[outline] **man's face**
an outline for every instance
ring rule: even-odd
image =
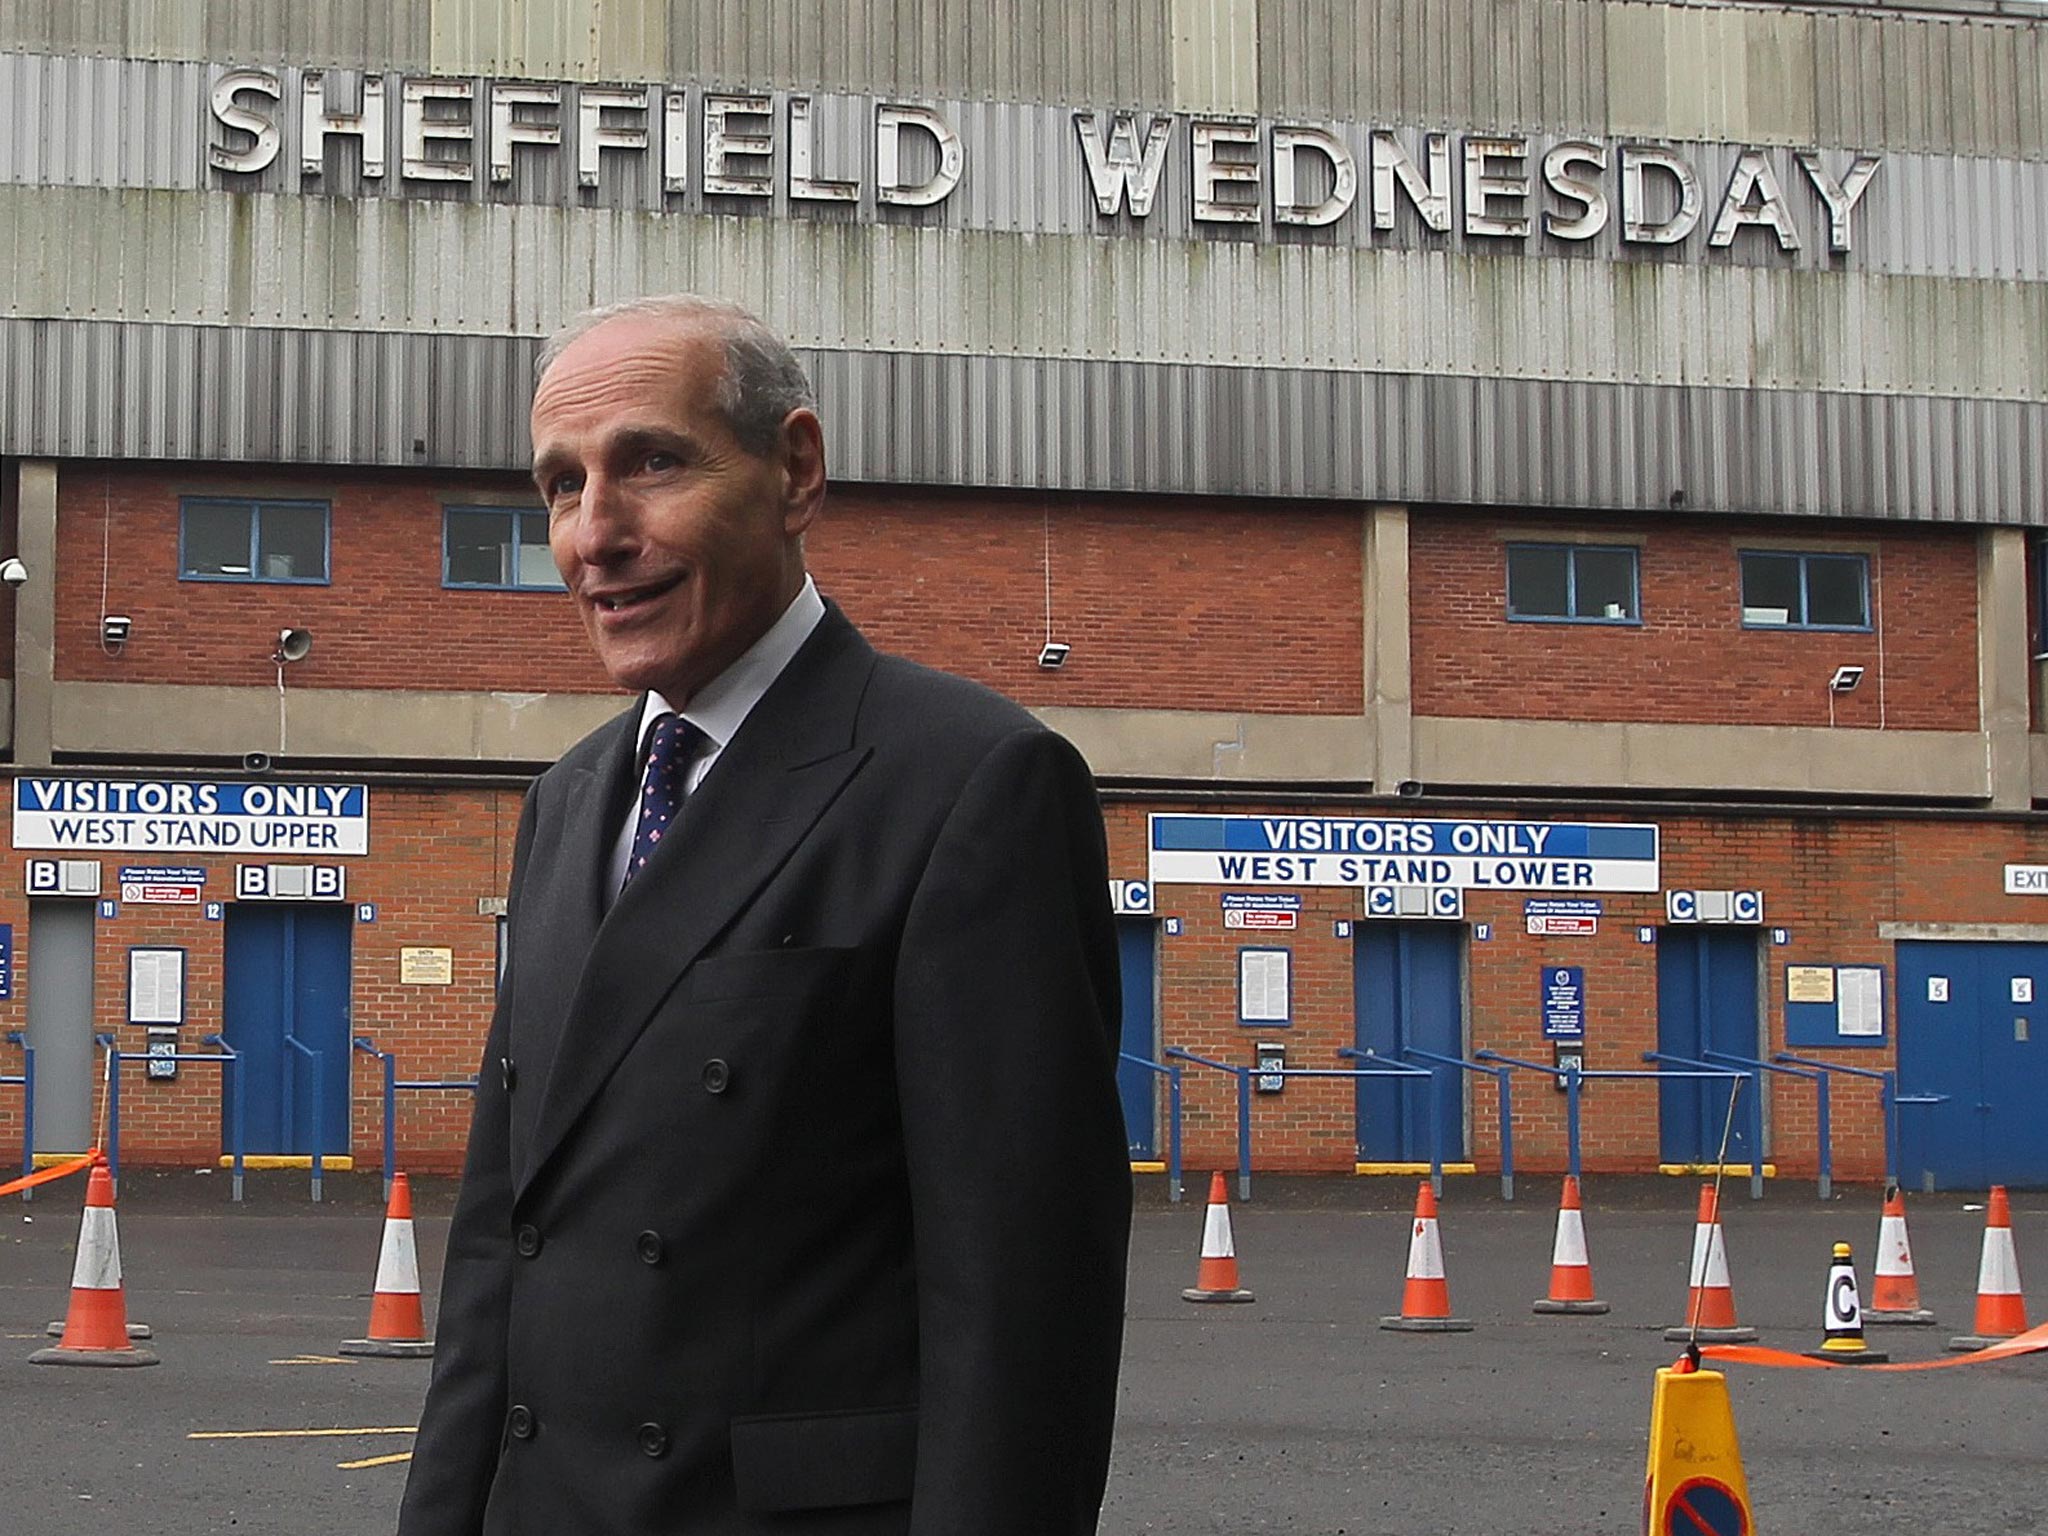
[[[803,582],[801,534],[814,517],[824,488],[822,438],[814,414],[792,411],[775,452],[763,458],[742,449],[715,403],[725,366],[723,345],[707,326],[670,319],[629,315],[610,320],[575,340],[544,374],[531,411],[535,479],[549,511],[551,552],[608,675],[626,689],[658,691],[679,706],[734,661],[778,619]]]

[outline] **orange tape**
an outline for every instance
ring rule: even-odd
[[[0,1198],[58,1180],[88,1169],[103,1160],[101,1152],[97,1149],[81,1156],[0,1185]]]
[[[2048,1323],[1994,1343],[1980,1351],[1927,1360],[1873,1364],[1816,1360],[1791,1352],[1750,1345],[1713,1345],[1701,1347],[1701,1356],[1732,1363],[1781,1368],[1838,1368],[1859,1371],[1911,1371],[1951,1367],[2048,1350]]]

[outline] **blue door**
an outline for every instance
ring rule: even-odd
[[[2008,943],[1901,942],[1897,947],[1899,985],[1897,1028],[1898,1088],[1902,1099],[1941,1098],[1940,1103],[1901,1103],[1898,1112],[1901,1181],[1917,1188],[1981,1190],[1994,1183],[2048,1188],[2048,1043],[2039,1038],[2048,1025],[2048,945]]]
[[[1354,997],[1356,1046],[1400,1063],[1402,1050],[1413,1047],[1452,1057],[1463,1056],[1463,924],[1418,922],[1360,922],[1354,947]],[[1443,1137],[1442,1156],[1446,1162],[1464,1159],[1463,1073],[1442,1067],[1433,1080],[1357,1078],[1357,1143],[1359,1160],[1369,1162],[1426,1162],[1431,1156],[1431,1099]]]
[[[1658,1052],[1700,1061],[1708,1049],[1753,1059],[1760,1056],[1758,930],[1747,926],[1667,926],[1658,933]],[[1659,1084],[1661,1162],[1669,1164],[1710,1164],[1717,1160],[1728,1121],[1731,1079],[1679,1078]],[[1757,1149],[1751,1146],[1749,1105],[1738,1101],[1726,1160],[1732,1163],[1753,1163]]]
[[[1147,1061],[1156,1061],[1155,967],[1157,922],[1150,918],[1117,918],[1122,982],[1122,1054]],[[1158,1074],[1127,1060],[1118,1062],[1118,1083],[1127,1130],[1130,1159],[1147,1162],[1155,1157]]]
[[[352,909],[342,904],[232,904],[226,913],[224,1037],[241,1058],[245,1151],[251,1155],[310,1155],[317,1141],[324,1156],[348,1152],[349,1052],[349,997]],[[231,1146],[232,1100],[223,1100],[223,1146]],[[307,1051],[319,1054],[318,1071]]]

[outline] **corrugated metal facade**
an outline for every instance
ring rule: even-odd
[[[2027,522],[2048,521],[2048,28],[2005,21],[1569,0],[1152,0],[1047,13],[1020,0],[849,0],[849,4],[339,0],[317,8],[270,0],[102,5],[0,0],[0,452],[510,466],[523,460],[526,369],[538,337],[585,304],[657,289],[694,288],[742,298],[815,354],[832,407],[840,474],[873,479],[1607,507],[1659,506]],[[1805,240],[1794,254],[1760,230],[1713,251],[1702,228],[1684,247],[1426,234],[1408,208],[1393,234],[1375,231],[1364,202],[1328,229],[1200,225],[1191,217],[1187,122],[1177,119],[1159,199],[1149,219],[1099,217],[1088,192],[1075,111],[1229,111],[1327,124],[1364,164],[1370,128],[1518,133],[1654,140],[1698,165],[1711,216],[1742,145],[1768,146]],[[561,151],[519,151],[509,185],[401,178],[398,75],[429,72],[485,78],[670,82],[690,92],[689,189],[664,192],[659,154],[605,154],[600,187],[576,185],[573,111]],[[869,181],[857,207],[705,199],[697,106],[703,87],[812,93],[821,174]],[[968,147],[966,179],[933,209],[876,208],[871,137],[880,101],[935,105]],[[300,177],[296,97],[306,68],[329,68],[330,104],[353,102],[365,67],[388,77],[390,172],[366,182],[354,143],[336,145],[318,182]],[[229,67],[277,71],[281,153],[255,176],[209,168],[209,90]],[[1790,151],[1816,145],[1838,173],[1858,151],[1885,155],[1846,256],[1828,251],[1824,210]]]

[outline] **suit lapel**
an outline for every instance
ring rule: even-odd
[[[683,808],[676,828],[597,925],[544,1090],[525,1167],[515,1174],[515,1188],[523,1190],[600,1090],[684,972],[789,858],[868,755],[854,744],[854,723],[874,654],[836,607],[823,620],[752,712]],[[596,844],[607,843],[603,827],[590,832]],[[564,848],[565,863],[577,863],[575,851]]]
[[[540,808],[548,843],[533,850],[521,894],[521,912],[533,914],[520,933],[531,953],[514,955],[517,981],[510,1053],[523,1076],[538,1089],[547,1081],[575,995],[581,967],[561,959],[589,955],[605,913],[613,839],[630,799],[641,709],[639,703],[610,724],[589,765],[569,768],[548,784],[549,801]],[[539,1091],[514,1095],[512,1144],[516,1178],[522,1178],[541,1095]]]

